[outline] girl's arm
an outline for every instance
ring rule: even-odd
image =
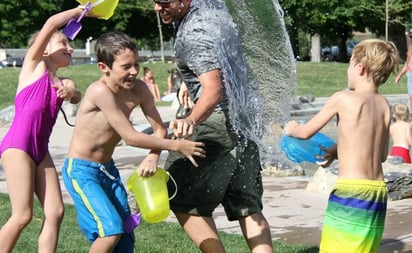
[[[29,48],[25,57],[22,69],[23,72],[26,67],[33,70],[38,62],[42,60],[43,54],[52,36],[56,31],[67,23],[71,19],[76,19],[82,14],[83,10],[79,8],[74,8],[69,10],[63,11],[49,17],[37,35],[33,43]]]

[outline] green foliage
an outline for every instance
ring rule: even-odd
[[[71,8],[76,7],[79,3],[74,0],[48,0],[26,1],[2,0],[0,3],[0,48],[26,48],[26,43],[31,34],[38,30],[40,30],[47,18],[56,13]],[[151,0],[121,0],[118,5],[113,16],[108,20],[89,18],[84,18],[82,21],[83,28],[76,38],[77,41],[83,42],[90,36],[96,38],[102,33],[106,31],[115,29],[125,32],[140,42],[141,46],[146,46],[150,49],[155,50],[159,48],[159,34],[157,21]],[[173,31],[171,26],[162,25],[164,41],[170,40]]]
[[[293,34],[298,30],[312,35],[316,33],[321,35],[322,45],[339,45],[341,52],[346,52],[346,48],[345,44],[346,40],[351,38],[353,31],[364,31],[367,29],[375,34],[379,37],[385,34],[385,15],[386,5],[384,0],[348,0],[344,1],[336,0],[329,1],[319,0],[278,0],[285,11],[286,24],[289,31]],[[401,54],[404,55],[403,48],[405,43],[404,36],[406,21],[411,20],[410,14],[412,11],[412,2],[408,0],[393,0],[389,2],[389,25],[392,27],[389,30],[389,39],[393,41],[401,49]],[[292,40],[292,44],[296,51],[297,45],[299,42]],[[400,26],[404,29],[399,29],[396,25]]]
[[[25,1],[3,0],[0,3],[0,47],[8,47],[15,48],[26,47],[26,43],[29,36],[34,32],[40,29],[42,24],[50,13],[52,13],[59,8],[56,0],[44,1],[44,3],[40,6],[37,1]]]

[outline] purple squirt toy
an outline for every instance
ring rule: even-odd
[[[82,28],[82,26],[80,22],[86,13],[90,11],[91,10],[93,6],[88,2],[84,5],[84,9],[82,13],[77,20],[75,19],[70,19],[63,30],[63,32],[69,39],[74,40],[74,39],[80,31]]]
[[[139,213],[135,214],[131,214],[128,218],[124,223],[124,228],[127,233],[131,234],[134,230],[134,229],[138,227],[140,223],[140,218],[141,214]]]

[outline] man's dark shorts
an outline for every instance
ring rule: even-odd
[[[169,152],[165,167],[177,183],[177,196],[171,200],[171,209],[175,212],[179,212],[210,217],[213,211],[219,204],[223,205],[229,220],[236,220],[242,217],[261,212],[262,208],[261,196],[263,192],[259,152],[255,143],[241,139],[231,130],[227,113],[223,112],[214,112],[206,121],[195,127],[192,140],[205,142],[206,158],[196,158],[199,168],[194,167],[189,160],[177,152]],[[171,193],[175,191],[175,185],[169,181],[168,186]]]

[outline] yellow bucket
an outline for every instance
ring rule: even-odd
[[[109,19],[114,13],[114,11],[116,8],[118,4],[118,0],[75,0],[78,2],[83,5],[87,3],[88,2],[90,2],[92,6],[95,5],[91,11],[90,12],[92,15],[105,20]]]
[[[169,216],[170,210],[169,199],[168,192],[166,184],[169,179],[169,174],[163,169],[158,168],[156,173],[150,177],[142,177],[137,174],[137,171],[130,176],[127,181],[127,187],[129,191],[133,193],[140,210],[143,218],[146,222],[150,223],[154,223],[161,222]]]

